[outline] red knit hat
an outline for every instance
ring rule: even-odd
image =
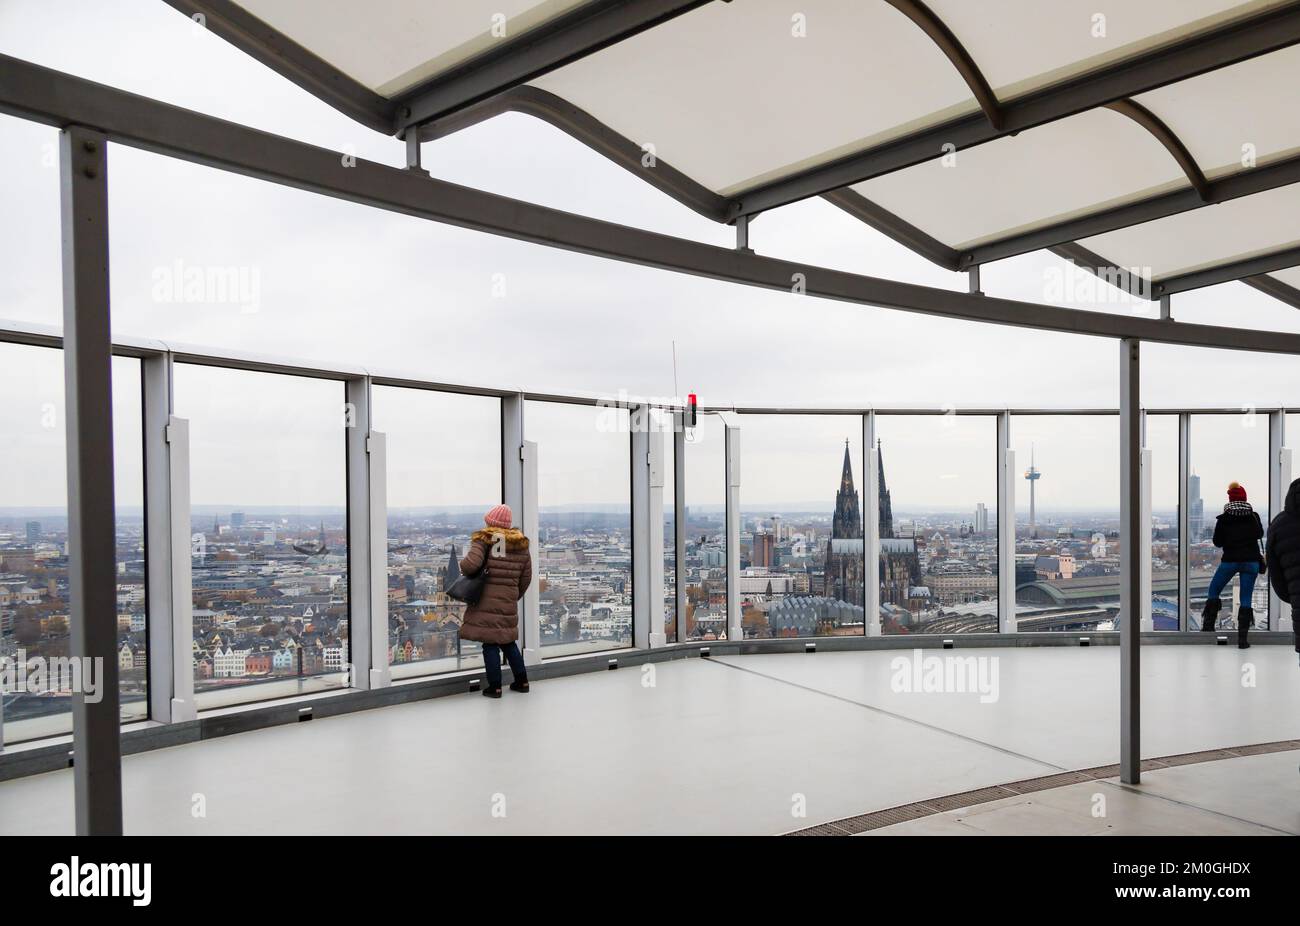
[[[1247,499],[1247,494],[1245,488],[1239,483],[1234,481],[1229,486],[1227,492],[1229,500],[1235,502],[1245,502]]]
[[[489,510],[484,517],[485,524],[490,527],[511,528],[513,521],[513,516],[511,508],[505,504],[500,504]]]

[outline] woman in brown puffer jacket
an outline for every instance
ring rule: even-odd
[[[478,602],[467,606],[460,629],[461,639],[481,642],[488,683],[482,695],[494,698],[502,697],[501,659],[503,650],[511,668],[513,679],[510,689],[521,693],[529,690],[524,661],[517,644],[518,634],[517,602],[522,599],[532,580],[532,563],[528,540],[522,532],[512,527],[512,511],[507,505],[497,505],[485,515],[485,528],[475,532],[466,556],[459,564],[462,575],[474,577],[485,567],[489,572]]]

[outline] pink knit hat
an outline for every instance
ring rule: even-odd
[[[484,517],[485,524],[490,527],[511,528],[513,521],[513,516],[511,508],[505,504],[500,504],[489,510]]]

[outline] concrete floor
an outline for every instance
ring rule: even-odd
[[[771,834],[946,794],[1072,769],[1110,764],[1118,759],[1118,649],[1021,647],[948,652],[997,658],[999,699],[986,705],[977,694],[897,693],[890,686],[895,651],[735,656],[683,660],[621,670],[537,682],[531,694],[494,701],[468,694],[257,731],[128,757],[124,761],[125,830],[135,834],[716,833]],[[1144,755],[1155,756],[1300,737],[1300,670],[1290,647],[1151,646],[1143,650]],[[1246,774],[1189,807],[1176,796],[1148,825],[1161,832],[1217,832],[1224,818],[1299,832],[1297,787],[1279,793],[1281,769],[1295,766],[1294,752],[1243,760]],[[0,784],[0,834],[72,833],[71,772],[59,771]],[[1196,788],[1197,771],[1209,765],[1149,773],[1142,788]],[[1118,785],[1091,783],[1089,794],[1106,787],[1113,821],[1132,803]]]

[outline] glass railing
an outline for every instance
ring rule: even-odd
[[[638,548],[632,500],[646,461],[633,458],[634,404],[563,401],[399,381],[369,387],[366,421],[386,438],[384,534],[370,539],[380,558],[349,557],[348,408],[343,380],[367,375],[356,371],[288,373],[264,362],[188,354],[173,365],[174,414],[189,422],[191,628],[187,640],[199,709],[354,687],[352,574],[368,562],[383,563],[382,587],[365,607],[386,623],[386,647],[370,659],[397,680],[480,668],[480,646],[459,636],[464,607],[445,592],[485,511],[506,498],[505,403],[523,408],[524,438],[536,444],[536,495],[515,512],[520,528],[527,509],[536,517],[536,645],[543,659],[631,647],[640,594],[649,595],[646,617],[672,643],[727,641],[732,612],[749,640],[880,634],[950,635],[994,632],[1009,605],[1021,633],[1107,631],[1122,627],[1117,414],[1079,413],[879,410],[870,418],[856,413],[702,412],[675,454],[672,430],[663,435],[663,491],[655,496],[664,530],[661,549]],[[1270,491],[1285,474],[1268,451],[1284,420],[1300,434],[1298,416],[1277,410],[1245,412],[1154,410],[1145,415],[1144,440],[1150,455],[1150,628],[1195,630],[1221,553],[1211,538],[1230,482],[1240,482],[1263,523],[1271,516]],[[56,347],[0,342],[8,403],[5,497],[0,498],[0,655],[57,658],[69,648],[61,354]],[[169,539],[145,536],[141,357],[164,348],[135,347],[115,360],[119,666],[123,720],[146,719],[150,673],[146,608],[146,547]],[[69,688],[57,673],[40,690],[4,692],[5,743],[68,732]],[[999,497],[1001,413],[1015,454],[1014,507]],[[663,556],[662,586],[634,587],[637,556]],[[1256,582],[1250,598],[1258,628],[1277,627],[1265,581]],[[1222,628],[1231,628],[1244,595],[1237,575],[1224,586]],[[998,560],[1014,526],[1014,574]],[[727,473],[731,455],[740,483],[729,492]],[[878,608],[878,632],[866,616],[868,603]],[[873,508],[869,460],[878,472]]]

